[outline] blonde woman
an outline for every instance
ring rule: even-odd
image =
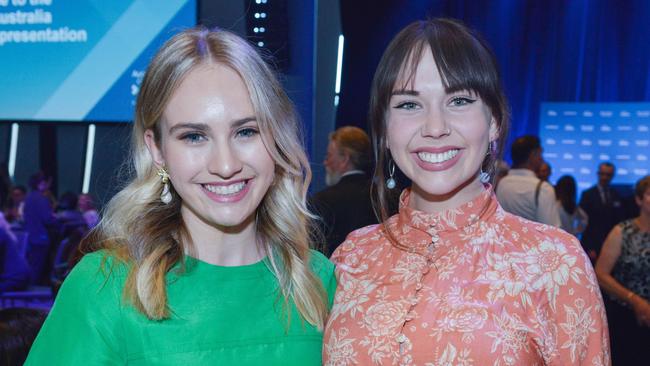
[[[137,102],[133,134],[134,180],[112,199],[101,222],[84,243],[95,252],[86,255],[67,278],[27,360],[28,365],[150,364],[165,365],[319,365],[323,327],[335,285],[332,266],[323,256],[309,249],[307,224],[310,216],[305,207],[305,194],[311,175],[298,132],[298,124],[294,109],[272,72],[250,44],[229,32],[194,29],[177,34],[162,47],[147,70]]]

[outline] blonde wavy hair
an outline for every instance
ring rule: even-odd
[[[156,143],[160,146],[160,122],[166,105],[185,76],[199,65],[215,62],[230,67],[238,73],[247,87],[265,146],[276,164],[274,180],[256,212],[257,234],[263,250],[270,260],[270,269],[278,279],[286,311],[290,300],[294,302],[300,314],[305,320],[319,329],[323,328],[327,315],[327,294],[318,277],[310,270],[309,225],[312,217],[305,205],[307,188],[311,179],[311,170],[302,144],[301,129],[294,107],[272,71],[254,48],[238,36],[223,30],[210,31],[204,28],[195,28],[178,33],[160,49],[146,71],[137,100],[133,130],[131,160],[134,179],[110,200],[99,225],[84,242],[85,251],[106,249],[121,262],[127,264],[128,272],[124,295],[139,310],[149,318],[158,320],[169,317],[165,276],[176,264],[181,263],[185,253],[192,253],[193,249],[180,213],[181,199],[172,187],[173,201],[167,205],[160,200],[162,186],[156,168],[144,142],[144,132],[149,129],[154,131]]]

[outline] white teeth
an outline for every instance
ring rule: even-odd
[[[433,163],[441,163],[451,159],[458,154],[459,150],[454,148],[453,150],[449,150],[443,153],[437,153],[419,152],[418,157],[422,160],[426,162]]]
[[[230,195],[235,194],[241,191],[245,186],[247,182],[240,182],[230,185],[224,186],[206,185],[208,184],[203,185],[207,190],[213,193],[221,195]]]

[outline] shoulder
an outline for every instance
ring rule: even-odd
[[[513,243],[530,248],[536,248],[550,244],[554,247],[564,252],[569,251],[582,257],[584,255],[584,251],[576,237],[559,228],[549,225],[529,220],[504,211],[503,214],[503,222],[507,227]]]
[[[582,193],[582,197],[588,197],[596,193],[597,192],[597,188],[596,186],[592,186],[592,187],[586,190]]]
[[[337,284],[335,273],[335,268],[334,264],[321,253],[315,250],[311,250],[310,266],[314,274],[316,274],[320,280],[327,294],[329,307],[331,308]]]
[[[331,258],[334,263],[338,265],[339,263],[343,262],[350,256],[358,257],[372,250],[377,248],[377,243],[384,239],[384,224],[373,224],[353,231],[349,233],[344,242],[337,247]],[[388,223],[395,219],[391,218],[388,221]]]
[[[310,249],[310,267],[314,273],[315,273],[323,280],[327,278],[333,274],[334,270],[334,265],[325,255],[320,252],[316,250]]]
[[[310,209],[315,210],[317,214],[322,214],[323,207],[328,207],[335,202],[334,198],[336,195],[335,186],[331,186],[324,189],[312,195],[309,200]]]
[[[627,233],[633,231],[634,231],[635,228],[634,219],[629,219],[621,222],[614,226],[611,231],[613,233],[620,236],[623,232]]]
[[[555,191],[554,187],[550,183],[546,181],[542,181],[541,187],[540,188],[545,191],[554,193]]]
[[[72,270],[64,282],[61,289],[61,293],[70,296],[75,293],[82,296],[84,293],[89,294],[106,294],[110,293],[109,296],[116,292],[120,293],[126,279],[127,273],[127,268],[125,264],[108,251],[103,250],[86,254]]]
[[[523,188],[528,189],[535,187],[539,181],[539,179],[535,177],[526,175],[512,174],[508,174],[500,180],[496,190],[497,195],[501,194],[505,197],[510,197],[507,195],[513,191],[518,191]]]

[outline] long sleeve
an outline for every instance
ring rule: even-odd
[[[593,269],[588,259],[583,252],[576,239],[567,244],[564,256],[567,261],[567,266],[550,274],[553,279],[549,278],[545,291],[546,300],[540,308],[542,317],[548,319],[546,335],[557,335],[543,338],[542,352],[548,365],[611,365],[608,328],[603,302]],[[542,320],[540,324],[546,323]]]
[[[114,273],[105,276],[102,266],[102,253],[94,253],[84,257],[69,275],[62,286],[52,309],[32,347],[25,365],[112,365],[125,364],[124,337],[121,333],[120,312],[121,287]],[[108,263],[104,266],[108,269]]]

